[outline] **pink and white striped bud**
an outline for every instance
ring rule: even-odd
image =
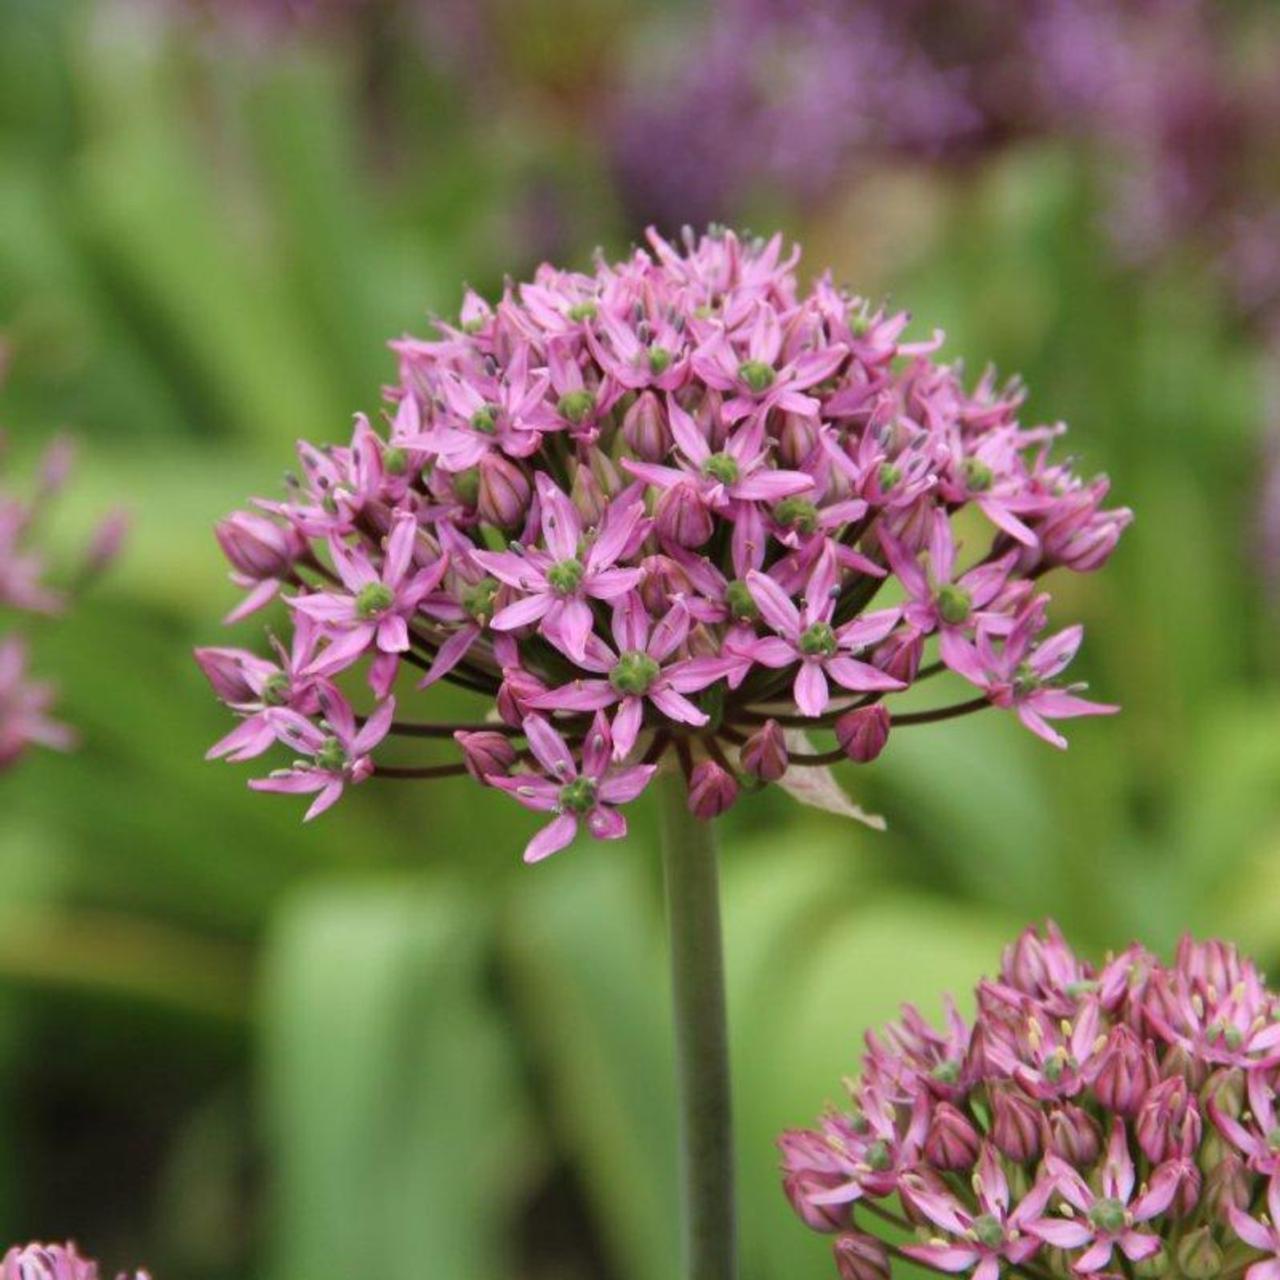
[[[503,529],[510,529],[520,524],[529,508],[532,496],[532,486],[524,470],[515,462],[499,453],[491,452],[481,458],[478,467],[477,507],[482,520]]]
[[[1081,1108],[1072,1104],[1065,1104],[1051,1116],[1049,1123],[1049,1147],[1057,1156],[1081,1170],[1096,1162],[1102,1150],[1102,1134],[1095,1120]]]
[[[692,483],[683,481],[672,485],[661,495],[655,513],[657,530],[678,546],[694,549],[706,544],[714,528],[712,516]]]
[[[940,1101],[935,1108],[925,1140],[924,1150],[929,1161],[938,1168],[951,1172],[971,1169],[977,1161],[981,1144],[980,1136],[966,1117],[950,1103]]]
[[[1195,1099],[1190,1095],[1184,1077],[1178,1076],[1161,1081],[1151,1088],[1138,1111],[1134,1128],[1139,1147],[1154,1165],[1171,1158],[1188,1156],[1198,1149],[1202,1133],[1202,1121]]]
[[[783,416],[777,447],[779,461],[785,468],[800,469],[818,445],[817,418],[787,412]]]
[[[460,732],[454,733],[454,740],[462,751],[465,765],[472,777],[484,784],[491,776],[507,776],[515,765],[518,757],[515,748],[508,737],[495,731]]]
[[[306,543],[293,527],[280,525],[255,512],[237,511],[215,525],[215,536],[225,556],[237,572],[254,581],[263,581],[284,578],[290,573],[296,560],[305,552]]]
[[[891,726],[891,717],[887,708],[880,703],[852,710],[839,717],[834,726],[835,735],[841,748],[849,759],[858,763],[868,763],[876,759],[882,752],[888,740]]]
[[[253,702],[257,696],[247,677],[244,654],[240,651],[221,648],[196,648],[193,656],[208,680],[219,700],[233,706]]]
[[[637,457],[644,461],[653,463],[663,461],[670,451],[673,441],[665,410],[657,396],[652,390],[644,390],[625,413],[622,423],[622,433],[627,444]]]
[[[1120,1025],[1113,1028],[1101,1056],[1093,1082],[1094,1093],[1104,1107],[1129,1119],[1136,1114],[1147,1094],[1158,1078],[1157,1066],[1151,1053],[1128,1026]]]
[[[597,525],[607,509],[609,500],[592,470],[584,466],[578,466],[575,471],[570,496],[575,507],[582,517],[585,524],[591,526]]]
[[[837,1272],[841,1280],[889,1280],[891,1273],[889,1257],[883,1244],[875,1238],[860,1232],[851,1232],[841,1236],[834,1242],[833,1249]]]
[[[641,599],[649,613],[655,617],[662,617],[669,611],[677,595],[689,595],[693,593],[693,585],[688,573],[673,559],[664,555],[652,555],[640,562],[644,573],[640,588]]]
[[[736,802],[739,792],[738,783],[728,771],[714,761],[704,760],[694,767],[689,782],[688,809],[699,819],[708,820],[716,817],[728,810]]]
[[[1041,1110],[1031,1099],[1013,1086],[992,1088],[992,1121],[991,1138],[996,1148],[1009,1159],[1019,1164],[1028,1164],[1038,1159],[1043,1146],[1043,1119]]]
[[[776,782],[784,775],[788,767],[789,757],[783,730],[776,720],[769,720],[747,739],[741,748],[740,758],[743,771],[764,782]]]

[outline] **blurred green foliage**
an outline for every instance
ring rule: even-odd
[[[318,41],[256,48],[163,23],[147,5],[0,0],[0,327],[13,355],[0,413],[24,455],[61,425],[84,437],[85,464],[55,533],[69,548],[106,504],[126,503],[137,522],[128,555],[72,621],[42,631],[38,656],[87,742],[75,757],[35,756],[0,781],[0,1223],[6,1238],[76,1236],[111,1267],[142,1259],[164,1280],[326,1280],[326,1276],[670,1280],[676,1248],[673,1107],[659,876],[647,812],[623,847],[579,847],[532,871],[519,863],[527,816],[465,780],[412,789],[369,784],[316,826],[302,829],[297,805],[248,794],[243,774],[201,761],[225,723],[189,657],[233,600],[209,531],[216,516],[273,486],[297,436],[337,437],[392,370],[382,340],[456,303],[463,280],[491,290],[550,251],[573,263],[632,239],[605,184],[587,102],[597,30],[530,5],[508,5],[504,100],[468,105],[462,86],[404,54],[375,86],[355,50]],[[783,227],[868,293],[886,292],[950,334],[950,349],[1025,374],[1036,414],[1071,418],[1073,445],[1139,518],[1105,573],[1062,586],[1061,610],[1089,627],[1083,660],[1097,693],[1125,704],[1120,718],[1078,724],[1062,757],[994,714],[896,737],[883,760],[845,778],[860,800],[890,818],[883,836],[765,798],[745,800],[723,826],[747,1280],[826,1274],[822,1243],[795,1223],[776,1186],[773,1135],[813,1116],[857,1062],[861,1033],[909,998],[929,1009],[995,964],[1000,944],[1027,920],[1052,914],[1091,952],[1139,937],[1164,948],[1185,928],[1232,934],[1269,961],[1280,949],[1280,723],[1273,612],[1253,535],[1263,432],[1257,359],[1194,272],[1174,263],[1157,277],[1120,273],[1102,247],[1087,174],[1069,153],[1042,146],[958,178],[919,172],[851,176],[851,196]]]

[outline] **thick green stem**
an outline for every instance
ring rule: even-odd
[[[696,819],[688,812],[685,780],[675,771],[662,780],[664,856],[672,972],[681,1145],[681,1174],[686,1280],[736,1280],[736,1222],[728,1041],[715,824]]]

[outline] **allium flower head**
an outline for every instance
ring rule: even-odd
[[[69,608],[76,596],[116,554],[125,531],[125,520],[119,512],[107,517],[94,533],[72,577],[62,576],[56,581],[39,543],[40,526],[68,478],[74,463],[74,446],[65,438],[55,440],[43,454],[32,482],[23,490],[8,485],[4,468],[7,441],[0,431],[0,773],[13,764],[32,744],[66,750],[75,743],[74,731],[50,717],[55,691],[53,685],[32,679],[29,673],[30,642],[23,629],[39,615],[59,615]]]
[[[24,1247],[15,1246],[8,1251],[0,1263],[0,1280],[100,1280],[98,1264],[79,1255],[74,1244],[60,1245],[31,1244]],[[150,1280],[146,1273],[141,1271],[130,1277],[123,1274],[117,1280]]]
[[[999,977],[978,984],[974,1021],[967,1023],[950,1007],[946,1031],[935,1031],[909,1006],[900,1023],[868,1038],[862,1076],[849,1084],[849,1106],[829,1110],[816,1127],[782,1136],[784,1190],[806,1226],[835,1235],[838,1274],[851,1274],[852,1259],[875,1258],[875,1236],[884,1255],[942,1272],[994,1280],[1002,1271],[1027,1275],[1163,1275],[1172,1267],[1193,1280],[1227,1274],[1270,1280],[1280,1274],[1280,1162],[1275,1090],[1280,1080],[1280,1002],[1251,963],[1227,944],[1183,941],[1168,967],[1136,945],[1097,968],[1077,959],[1052,924],[1044,934],[1030,928],[1005,954]],[[886,1220],[901,1229],[884,1237]]]
[[[873,760],[896,729],[998,705],[1059,746],[1052,720],[1114,709],[1085,699],[1063,675],[1081,640],[1079,627],[1048,633],[1045,574],[1098,568],[1130,518],[1103,508],[1106,480],[1084,481],[1051,455],[1061,429],[1020,423],[1021,390],[986,375],[970,390],[959,367],[935,358],[942,339],[903,342],[908,317],[873,309],[826,278],[802,291],[780,238],[760,242],[717,231],[677,247],[654,234],[626,260],[579,274],[546,266],[492,303],[468,292],[457,321],[440,321],[432,338],[395,341],[400,378],[389,390],[385,434],[360,416],[347,446],[299,445],[300,469],[283,500],[261,501],[219,524],[218,538],[246,595],[235,620],[283,595],[295,634],[270,660],[228,648],[198,654],[217,694],[243,721],[212,753],[247,760],[278,740],[299,754],[297,764],[255,786],[319,794],[313,814],[364,779],[471,773],[552,819],[526,852],[531,861],[563,847],[579,830],[607,840],[626,833],[625,809],[667,756],[686,775],[692,811],[710,818],[735,803],[744,784],[824,791],[797,776],[843,759]],[[422,688],[444,679],[489,700],[477,723],[442,725],[391,718],[391,687],[408,667]],[[973,685],[975,697],[922,711],[898,711],[897,696],[946,669]],[[464,759],[420,767],[384,763],[385,738],[453,738]],[[373,702],[366,721],[348,702],[353,671],[363,669]],[[804,727],[833,734],[834,747],[816,752],[798,733]]]

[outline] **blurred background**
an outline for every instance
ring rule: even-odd
[[[1094,956],[1135,936],[1166,949],[1184,928],[1235,936],[1266,964],[1280,959],[1280,146],[1280,17],[1274,4],[1185,0],[725,0],[718,4],[608,0],[0,0],[0,417],[23,460],[61,427],[82,437],[82,468],[52,533],[70,550],[108,505],[133,509],[132,544],[91,601],[38,636],[37,663],[86,741],[75,756],[33,755],[0,778],[0,1239],[75,1236],[107,1268],[145,1262],[160,1280],[515,1280],[671,1280],[677,1251],[673,1107],[659,867],[644,806],[627,845],[576,848],[533,870],[519,863],[529,815],[466,781],[363,789],[305,830],[299,805],[246,791],[246,773],[201,760],[227,724],[189,656],[195,643],[256,643],[261,620],[228,637],[218,622],[235,598],[210,532],[216,517],[277,485],[298,436],[336,441],[394,371],[384,341],[457,306],[464,281],[491,294],[547,256],[572,267],[627,249],[651,221],[668,231],[715,220],[801,239],[806,263],[914,312],[916,337],[941,324],[975,376],[988,359],[1028,380],[1031,417],[1069,420],[1083,471],[1105,470],[1138,519],[1105,572],[1056,585],[1058,616],[1088,625],[1082,661],[1095,695],[1125,704],[1120,718],[1076,724],[1062,756],[996,714],[900,735],[877,764],[843,774],[856,799],[890,820],[884,836],[770,797],[745,800],[725,823],[725,878],[743,1201],[744,1280],[828,1275],[823,1243],[796,1223],[777,1188],[773,1135],[813,1116],[857,1062],[863,1031],[910,998],[935,1011],[942,989],[965,990],[1025,920],[1052,915]]]

